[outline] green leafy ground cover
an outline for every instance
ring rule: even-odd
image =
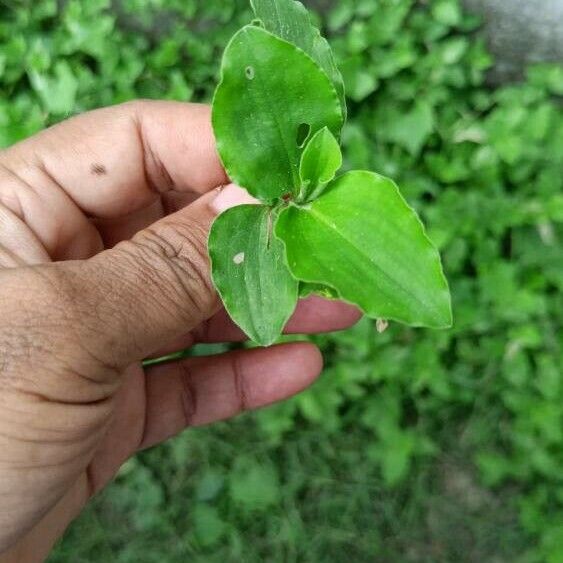
[[[563,212],[563,68],[554,65],[530,67],[525,82],[491,90],[484,83],[492,61],[478,36],[478,21],[464,14],[455,0],[345,0],[317,3],[347,84],[350,120],[342,136],[346,169],[373,169],[395,179],[430,228],[429,234],[439,247],[453,292],[456,328],[440,333],[392,326],[381,336],[367,320],[345,334],[316,337],[326,356],[325,376],[312,390],[286,404],[226,424],[190,432],[127,463],[117,480],[72,527],[50,561],[182,562],[187,561],[357,562],[563,561]],[[217,82],[221,52],[233,32],[249,20],[246,1],[205,0],[92,0],[88,1],[4,0],[0,3],[0,146],[7,145],[73,113],[138,97],[209,100]]]

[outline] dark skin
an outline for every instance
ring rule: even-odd
[[[321,353],[310,343],[293,343],[265,349],[245,350],[142,369],[142,360],[187,348],[197,343],[238,342],[245,338],[224,312],[210,280],[206,244],[209,227],[217,214],[234,205],[250,202],[247,193],[229,183],[217,157],[207,106],[161,102],[136,102],[81,115],[0,153],[0,438],[0,563],[43,561],[58,538],[94,494],[106,485],[126,460],[140,450],[157,444],[190,427],[207,424],[284,399],[310,386],[322,369]],[[301,303],[286,332],[311,333],[344,329],[358,320],[358,313],[348,305],[313,298]]]

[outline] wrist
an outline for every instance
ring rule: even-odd
[[[66,495],[30,530],[21,537],[4,552],[0,546],[0,563],[40,563],[46,560],[56,543],[63,535],[70,524],[80,513],[90,497],[87,476],[85,472],[70,489]]]

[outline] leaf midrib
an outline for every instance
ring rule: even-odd
[[[409,289],[390,275],[377,264],[362,248],[357,246],[344,232],[337,228],[335,224],[329,221],[323,214],[311,207],[310,209],[302,211],[309,213],[320,222],[327,227],[335,232],[340,238],[357,252],[366,258],[369,262],[373,264],[380,273],[389,280],[396,285],[405,293],[415,300],[417,303],[421,303],[428,310],[428,304],[423,301]],[[436,310],[434,306],[430,306],[430,308],[433,312]]]
[[[268,102],[267,106],[270,112],[273,116],[276,127],[283,142],[288,167],[291,171],[291,176],[293,180],[292,193],[299,187],[298,174],[291,162],[291,152],[289,148],[292,144],[288,142],[283,132],[282,124],[277,112],[270,110],[271,106]],[[257,77],[260,88],[261,96],[262,100],[268,100],[262,79],[258,75]],[[252,49],[248,50],[254,55],[253,63],[257,65],[257,59]],[[248,29],[246,33],[248,34]],[[266,31],[265,33],[270,33]]]

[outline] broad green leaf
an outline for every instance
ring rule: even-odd
[[[278,471],[272,463],[262,463],[248,455],[239,458],[229,472],[229,492],[231,500],[240,508],[247,511],[264,511],[279,503],[281,495],[281,488]]]
[[[437,21],[447,26],[456,26],[460,24],[463,17],[461,7],[457,0],[436,0],[432,5],[432,14]]]
[[[266,29],[275,35],[299,47],[315,60],[331,80],[338,93],[344,116],[346,113],[346,103],[344,82],[341,74],[337,66],[329,44],[321,35],[319,29],[314,26],[307,10],[302,3],[294,0],[250,0],[256,16],[260,19]]]
[[[291,275],[286,265],[283,244],[274,236],[272,210],[264,206],[252,205],[243,205],[231,209],[218,217],[212,227],[209,239],[209,252],[212,264],[212,274],[214,283],[230,316],[252,340],[261,345],[268,346],[276,341],[296,307],[298,299],[298,283]]]
[[[342,154],[338,142],[329,129],[325,127],[314,135],[308,143],[301,157],[300,169],[301,187],[300,200],[304,201],[313,200],[323,192],[326,185],[333,180],[336,174],[342,165]]]
[[[399,110],[394,117],[388,116],[389,120],[381,134],[381,137],[392,142],[396,143],[404,148],[413,156],[417,156],[434,130],[435,122],[435,118],[433,108],[427,103],[420,101],[414,107],[411,111],[400,114]]]
[[[438,328],[449,327],[452,322],[450,296],[447,283],[442,270],[439,254],[425,234],[423,226],[416,214],[407,204],[392,181],[374,173],[357,171],[348,173],[334,181],[320,198],[304,207],[290,206],[280,214],[275,232],[285,242],[289,268],[295,277],[305,282],[325,284],[336,289],[342,299],[358,305],[370,317],[399,321],[411,325]]]
[[[33,88],[40,98],[47,112],[58,115],[71,113],[75,108],[76,98],[79,84],[77,79],[68,63],[63,60],[56,64],[54,70],[54,76],[33,71],[29,71],[29,78]]]
[[[192,518],[194,535],[200,544],[205,547],[210,547],[216,545],[224,534],[227,527],[225,522],[221,518],[216,507],[205,504],[196,504],[193,509]]]
[[[345,60],[341,66],[342,72],[345,79],[347,96],[352,100],[356,102],[361,102],[378,89],[379,82],[375,72],[371,65],[366,63],[365,57],[359,55],[355,55]]]
[[[223,59],[222,78],[213,102],[213,124],[219,153],[231,180],[244,187],[254,196],[266,202],[271,202],[289,193],[298,194],[300,186],[299,165],[303,145],[309,136],[326,126],[337,136],[343,124],[343,117],[337,94],[330,81],[309,56],[296,47],[260,28],[248,26],[236,34],[227,48]]]

